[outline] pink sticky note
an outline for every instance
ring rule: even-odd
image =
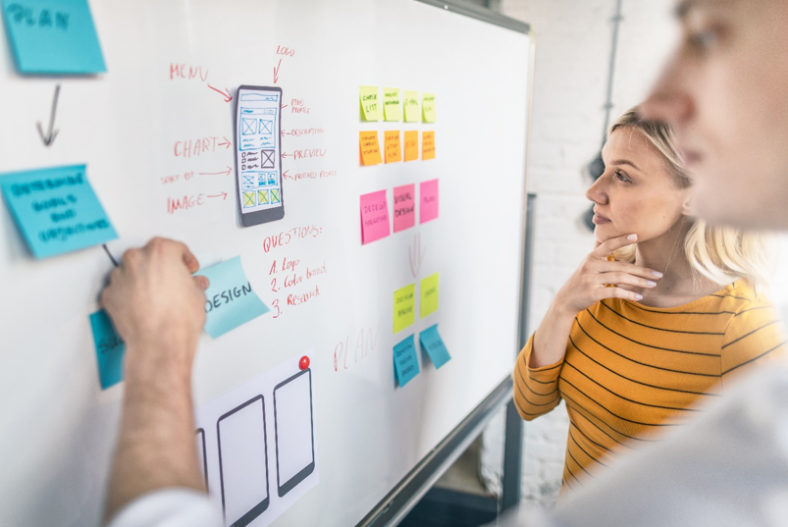
[[[439,212],[439,200],[438,179],[422,182],[420,185],[420,224],[438,218]]]
[[[389,218],[386,194],[384,190],[360,196],[361,221],[362,235],[362,243],[367,244],[388,236],[390,233]]]
[[[394,225],[394,232],[396,233],[414,226],[415,224],[415,184],[411,184],[393,188],[393,197],[394,205],[393,209]]]

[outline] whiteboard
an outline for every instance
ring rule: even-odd
[[[89,178],[120,236],[107,246],[116,257],[156,235],[185,240],[205,266],[238,256],[255,290],[270,308],[278,299],[281,315],[274,310],[215,340],[202,336],[194,373],[194,402],[200,406],[311,348],[319,483],[273,524],[353,526],[508,376],[516,354],[524,219],[526,124],[530,37],[410,0],[317,0],[135,1],[91,0],[91,7],[109,72],[93,77],[21,77],[16,73],[4,32],[0,41],[0,172],[85,163]],[[88,315],[98,309],[97,299],[112,264],[100,246],[44,260],[32,259],[5,205],[0,212],[0,313],[3,331],[0,364],[0,525],[98,526],[124,386],[100,390]],[[282,117],[282,130],[314,130],[282,137],[283,151],[320,150],[324,156],[283,159],[286,212],[283,220],[248,228],[240,227],[233,175],[220,173],[234,165],[233,149],[221,144],[233,138],[234,105],[218,92],[244,85],[274,86],[273,74],[291,107]],[[440,182],[440,218],[362,247],[359,220],[359,195],[386,189],[390,208],[393,187],[438,178]],[[436,93],[437,123],[361,122],[358,92],[362,84]],[[367,130],[435,131],[436,160],[359,167],[358,133]],[[420,353],[421,373],[403,388],[395,387],[392,348],[400,340],[436,323],[453,359],[439,371]],[[402,332],[393,335],[393,291],[439,271],[440,309]],[[300,271],[325,266],[326,273],[274,293],[269,271],[284,260],[299,261]],[[47,127],[55,84],[61,85],[55,128],[60,133],[48,149],[39,138],[35,122]],[[201,195],[204,204],[168,213],[168,200]],[[316,285],[320,293],[300,305],[287,305],[287,294],[304,295]]]

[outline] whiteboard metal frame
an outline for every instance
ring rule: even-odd
[[[488,8],[479,6],[462,0],[414,0],[430,5],[476,19],[488,23],[525,34],[531,34],[530,25],[524,22],[508,17]]]

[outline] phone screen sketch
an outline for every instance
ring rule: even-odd
[[[278,493],[280,497],[285,495],[314,471],[315,464],[314,449],[314,435],[311,386],[311,369],[307,368],[276,386],[274,390],[274,405]]]
[[[277,87],[241,86],[238,90],[236,101],[236,173],[242,225],[250,226],[277,220],[284,218],[284,207],[282,183],[281,150],[281,111],[282,89]]]
[[[242,527],[247,525],[267,509],[270,502],[269,492],[267,446],[264,399],[261,394],[219,417],[217,424],[217,431],[222,502],[226,525],[232,527]]]
[[[209,491],[207,473],[207,461],[205,443],[205,434],[204,429],[200,428],[195,431],[195,437],[197,446],[198,460],[204,483],[207,491]]]

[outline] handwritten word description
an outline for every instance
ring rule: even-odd
[[[381,107],[379,101],[379,90],[377,86],[361,86],[359,94],[362,114],[364,121],[379,121],[381,118]]]
[[[399,232],[414,226],[415,224],[415,183],[394,188],[393,193],[393,199],[394,233]]]
[[[395,345],[393,350],[394,360],[394,365],[396,380],[401,388],[403,387],[419,373],[419,363],[414,342],[414,335],[410,335],[402,341]]]
[[[384,133],[385,163],[399,162],[402,161],[402,149],[400,139],[400,131],[385,131]]]
[[[438,179],[422,182],[420,185],[420,224],[439,218],[439,198]]]
[[[404,162],[419,160],[418,131],[404,131]]]
[[[89,316],[96,351],[99,380],[102,389],[107,389],[123,380],[123,359],[125,351],[125,344],[115,329],[107,313],[102,309]]]
[[[441,368],[445,364],[452,359],[443,341],[438,332],[437,324],[422,331],[419,335],[420,344],[426,352],[437,369]]]
[[[415,322],[415,292],[416,284],[414,283],[399,289],[394,292],[393,329],[393,333],[397,333],[403,329],[411,325]]]
[[[386,194],[386,190],[383,190],[360,196],[360,202],[361,220],[362,244],[367,244],[389,236],[390,232],[388,208]]]
[[[382,163],[380,148],[377,131],[363,131],[359,133],[359,142],[361,162],[362,166],[370,166]]]
[[[420,116],[419,91],[408,91],[404,91],[404,96],[403,100],[404,104],[405,122],[419,122]]]
[[[397,88],[383,88],[384,98],[384,121],[402,121],[402,107],[400,95],[400,90]]]
[[[0,175],[0,188],[11,211],[31,251],[36,258],[43,258],[101,244],[114,239],[117,235],[87,178],[85,165],[79,165],[26,171]]]
[[[214,339],[268,312],[268,308],[252,289],[241,264],[241,260],[239,256],[195,273],[195,276],[206,276],[211,284],[205,293],[206,297],[205,311],[207,316],[204,330]]]
[[[0,0],[5,20],[5,25],[18,70],[23,73],[46,74],[89,74],[105,72],[106,68],[94,23],[87,0]]]
[[[423,318],[438,310],[439,305],[439,273],[435,273],[421,280],[420,314],[420,318]]]
[[[435,159],[435,131],[424,131],[422,134],[422,160],[426,160]]]
[[[428,123],[434,123],[436,120],[436,108],[435,93],[422,93],[422,104],[423,122]]]

